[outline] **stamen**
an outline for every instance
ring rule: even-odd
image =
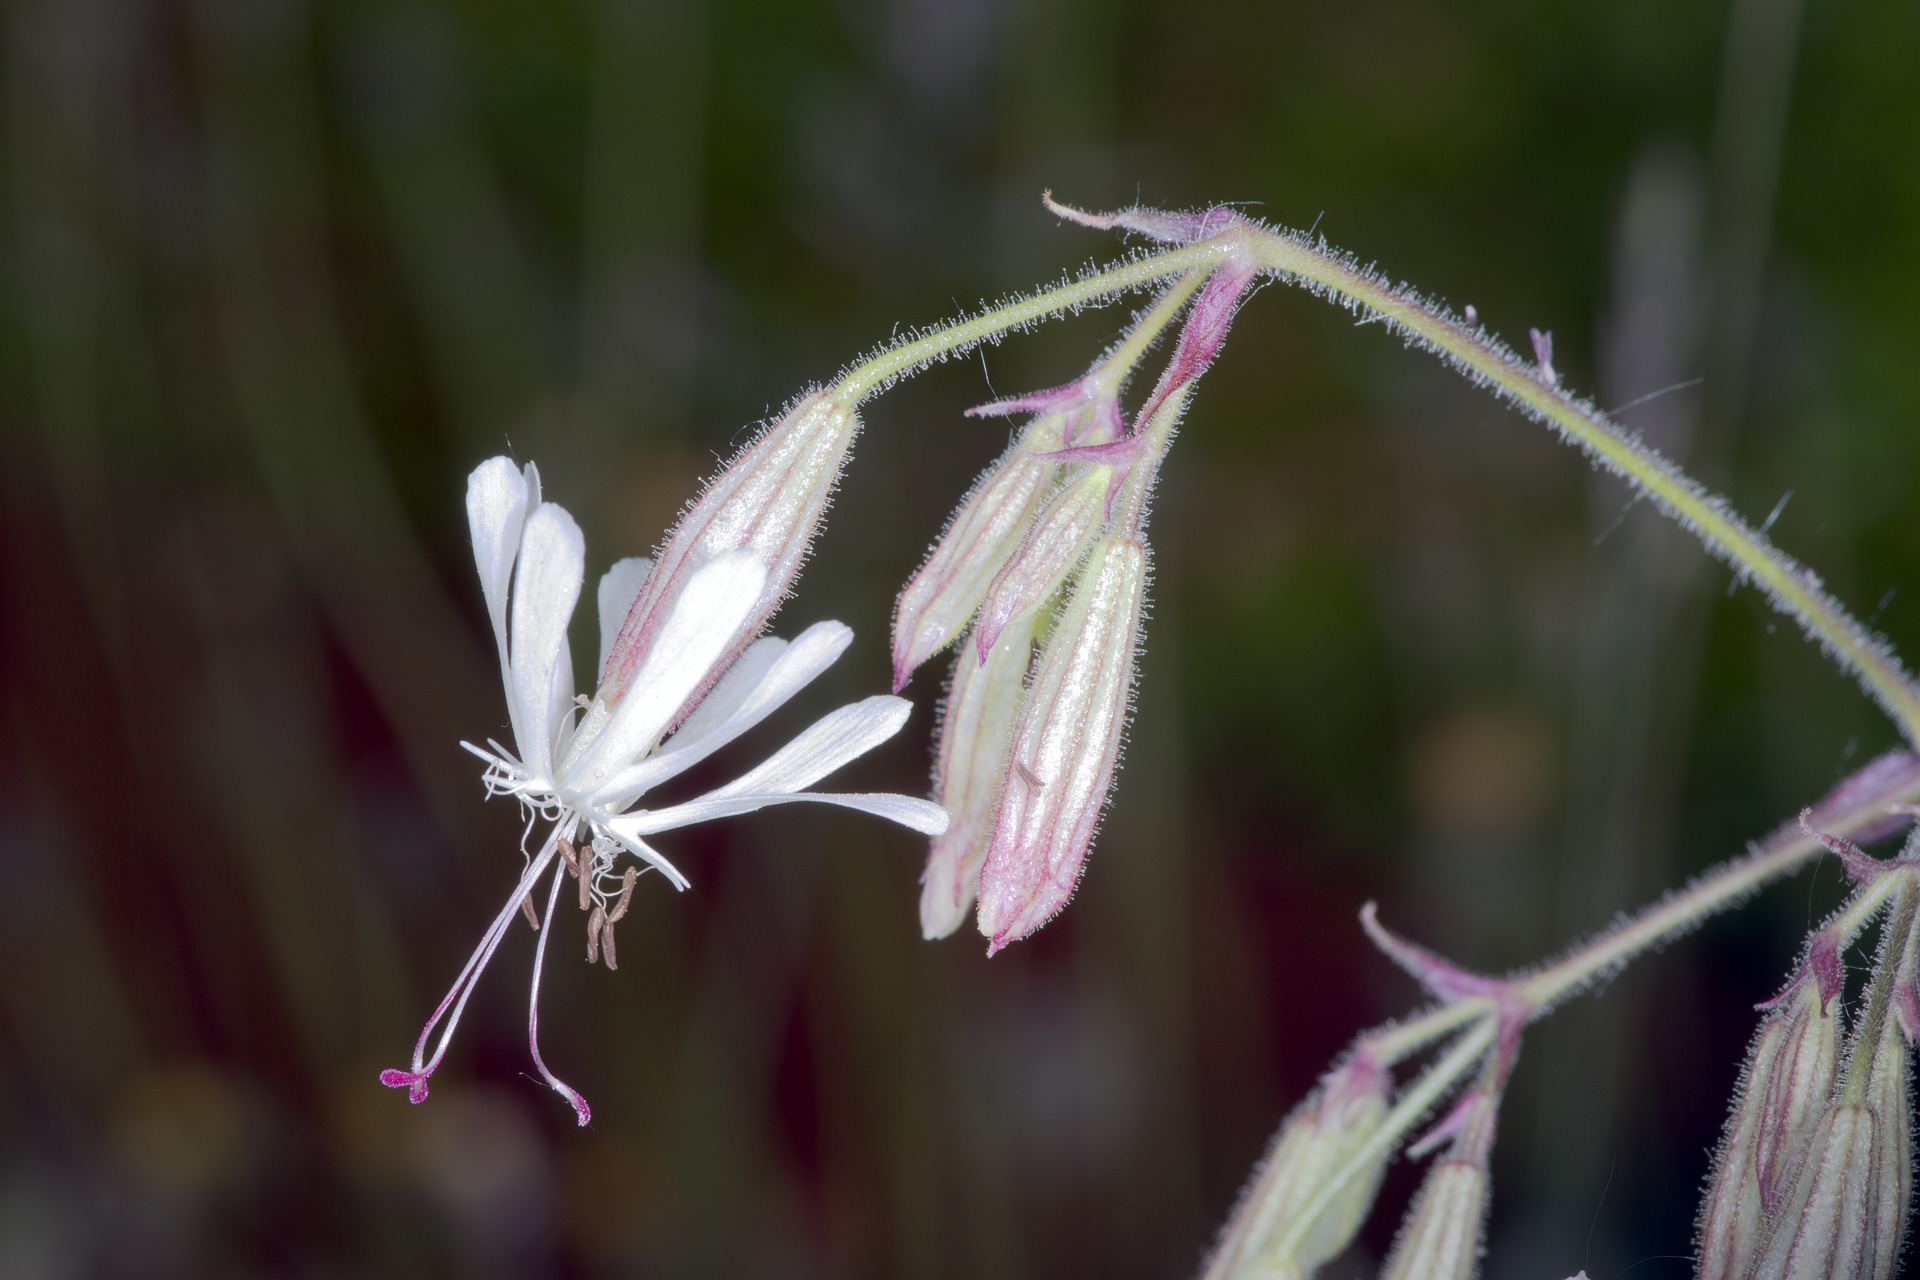
[[[592,880],[590,856],[586,850],[581,850],[578,866],[578,905],[580,910],[584,911],[588,910],[592,895]]]
[[[602,923],[602,953],[605,964],[609,971],[617,970],[615,946],[614,929],[611,916]]]
[[[539,929],[539,920],[529,895],[520,897],[520,909],[529,926],[537,933]]]

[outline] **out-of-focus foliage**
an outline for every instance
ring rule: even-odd
[[[603,557],[644,551],[745,426],[891,332],[1114,251],[1039,210],[1043,186],[1088,207],[1242,200],[1383,263],[1513,335],[1551,327],[1562,375],[1619,406],[1690,380],[1624,415],[1759,517],[1792,491],[1773,530],[1910,653],[1920,653],[1920,547],[1908,494],[1920,469],[1920,83],[1913,7],[1732,0],[1731,6],[902,0],[391,3],[278,0],[18,0],[4,11],[0,264],[0,1275],[1165,1276],[1189,1272],[1274,1124],[1351,1033],[1415,997],[1362,943],[1352,913],[1371,896],[1403,930],[1488,968],[1526,963],[1764,831],[1891,740],[1866,703],[1684,539],[1538,431],[1343,313],[1275,288],[1248,306],[1167,467],[1139,711],[1116,803],[1083,893],[1046,932],[987,963],[979,940],[919,941],[915,843],[848,814],[786,813],[689,833],[670,850],[696,887],[638,894],[616,974],[561,965],[548,977],[547,1054],[596,1105],[589,1131],[522,1073],[524,969],[497,964],[426,1107],[379,1088],[515,873],[518,824],[454,744],[504,720],[460,516],[466,470],[503,447],[535,460]],[[1693,1198],[1753,1014],[1784,969],[1823,872],[1656,958],[1531,1040],[1495,1156],[1491,1275],[1596,1274],[1688,1248]],[[781,628],[832,615],[860,637],[791,721],[884,685],[890,597],[1006,428],[959,417],[963,405],[1079,373],[1121,318],[1108,310],[940,368],[875,405],[829,529]],[[849,781],[914,790],[938,682],[919,678],[917,732]],[[1413,1180],[1401,1169],[1362,1248],[1377,1258]]]

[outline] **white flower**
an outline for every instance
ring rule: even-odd
[[[612,924],[625,911],[635,868],[618,866],[625,853],[684,889],[689,881],[645,840],[659,832],[795,800],[821,801],[876,814],[930,835],[946,830],[947,812],[929,801],[893,794],[818,793],[804,789],[897,733],[911,709],[904,699],[879,695],[830,712],[760,766],[699,798],[658,808],[635,808],[645,795],[752,728],[825,670],[847,648],[852,632],[838,622],[817,623],[791,642],[766,637],[751,644],[715,684],[711,678],[761,604],[769,569],[750,549],[718,554],[689,574],[643,654],[621,656],[635,672],[616,703],[575,697],[567,630],[584,577],[584,539],[566,510],[540,499],[537,470],[494,457],[471,474],[467,504],[477,565],[499,652],[514,746],[461,744],[485,761],[489,794],[513,796],[549,832],[457,980],[422,1032],[409,1070],[385,1070],[381,1081],[422,1102],[476,980],[519,911],[526,910],[539,878],[552,871],[536,955],[529,1018],[530,1052],[545,1081],[573,1105],[583,1126],[591,1117],[585,1099],[546,1069],[537,1042],[539,983],[545,945],[563,884],[570,873],[580,882],[579,905],[589,908],[589,955],[603,947],[612,965]],[[652,566],[643,558],[615,563],[598,584],[602,669]],[[674,720],[699,689],[713,687],[676,728]],[[446,1023],[428,1057],[428,1044],[443,1019]]]

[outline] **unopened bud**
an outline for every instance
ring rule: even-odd
[[[1749,1274],[1766,1241],[1767,1222],[1785,1198],[1806,1155],[1816,1120],[1831,1096],[1837,1070],[1839,1022],[1823,993],[1821,983],[1808,975],[1768,1013],[1750,1049],[1702,1210],[1699,1280],[1736,1280]]]
[[[1867,1103],[1875,1119],[1875,1167],[1873,1175],[1878,1206],[1873,1218],[1868,1253],[1876,1279],[1892,1276],[1905,1238],[1912,1193],[1912,1160],[1913,1156],[1909,1049],[1903,1028],[1889,1017],[1883,1023],[1871,1065]]]
[[[1013,621],[1034,614],[1071,574],[1101,530],[1111,486],[1112,468],[1095,464],[1070,481],[1043,507],[1013,557],[1000,569],[985,594],[975,635],[981,661],[1003,633]]]
[[[1053,487],[1060,464],[1040,454],[1062,447],[1067,414],[1050,412],[1036,419],[1002,458],[983,475],[960,506],[924,564],[902,591],[895,610],[893,640],[894,688],[900,690],[917,667],[956,639],[977,613],[990,585],[1022,544],[1035,515]]]
[[[1468,1280],[1476,1273],[1489,1188],[1488,1171],[1481,1164],[1468,1160],[1448,1159],[1438,1162],[1429,1173],[1403,1226],[1381,1280]]]
[[[1266,1158],[1229,1223],[1202,1280],[1264,1280],[1277,1274],[1308,1275],[1346,1250],[1372,1206],[1390,1151],[1384,1149],[1348,1180],[1346,1187],[1301,1231],[1300,1216],[1317,1197],[1327,1181],[1378,1131],[1386,1110],[1389,1080],[1386,1072],[1364,1053],[1329,1075],[1317,1093],[1293,1113],[1276,1136]],[[1298,1236],[1300,1244],[1280,1252],[1282,1239]]]
[[[729,552],[750,549],[767,570],[764,588],[713,671],[716,680],[764,626],[796,578],[860,422],[853,406],[816,391],[800,400],[727,464],[675,527],[608,650],[599,695],[610,707],[622,697],[688,578],[701,567]],[[687,705],[695,705],[711,685],[712,679],[692,694]]]
[[[1146,548],[1133,538],[1115,537],[1100,541],[1088,557],[1049,636],[1013,738],[1003,796],[981,876],[978,924],[994,951],[1034,931],[1062,907],[1074,888],[1107,798],[1123,735],[1147,571]]]
[[[1009,748],[1031,660],[1034,621],[1031,617],[1005,631],[984,664],[976,661],[969,646],[956,662],[939,729],[935,773],[936,801],[952,815],[947,831],[933,838],[923,882],[920,910],[923,935],[930,940],[945,937],[956,929],[977,897],[981,865],[986,853],[1006,776]]]
[[[1880,1275],[1871,1269],[1884,1210],[1875,1180],[1875,1117],[1869,1106],[1840,1104],[1824,1110],[1814,1128],[1800,1172],[1779,1212],[1765,1250],[1752,1274],[1755,1280],[1830,1280],[1834,1277],[1864,1277]]]

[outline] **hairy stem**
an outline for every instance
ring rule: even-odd
[[[1451,362],[1468,377],[1512,402],[1531,417],[1553,426],[1602,465],[1626,479],[1731,564],[1739,577],[1761,585],[1776,608],[1792,617],[1882,705],[1910,741],[1920,746],[1920,692],[1886,643],[1866,630],[1823,588],[1817,575],[1795,562],[1672,463],[1590,405],[1563,390],[1551,372],[1525,360],[1478,328],[1456,319],[1412,292],[1393,286],[1349,258],[1303,237],[1247,225],[1243,230],[1256,260],[1269,272],[1360,310]]]
[[[858,402],[933,362],[1015,329],[1152,284],[1173,274],[1212,267],[1233,251],[1234,245],[1216,239],[1147,256],[1093,273],[1078,280],[996,306],[968,319],[954,322],[884,349],[845,372],[832,387],[832,396]]]

